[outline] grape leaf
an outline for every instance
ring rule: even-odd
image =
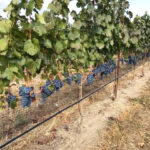
[[[63,51],[64,45],[63,47],[63,42],[59,41],[56,41],[56,42],[54,46],[57,54],[59,54]]]
[[[9,69],[7,68],[2,74],[2,78],[5,78],[11,81],[13,80],[15,76],[14,76],[13,72]]]
[[[103,49],[105,45],[104,44],[103,42],[99,43],[96,43],[96,45],[99,49]]]
[[[47,33],[47,29],[46,29],[45,25],[41,24],[36,24],[33,26],[33,29],[37,34],[38,32],[39,36],[41,36]]]
[[[69,35],[68,36],[70,40],[74,40],[80,37],[80,35],[79,31],[76,30],[74,31],[69,32]]]
[[[75,42],[71,43],[71,48],[73,48],[79,50],[81,48],[81,44],[79,40],[78,40]]]
[[[39,52],[40,48],[39,41],[37,39],[33,39],[33,43],[30,39],[26,41],[24,45],[24,51],[28,53],[29,55],[33,56],[37,54]]]
[[[4,39],[0,39],[0,51],[2,51],[7,50],[8,46],[8,38],[2,38]]]
[[[44,1],[42,0],[35,0],[35,4],[38,9],[40,10],[42,8],[43,4]]]
[[[11,30],[12,21],[10,20],[0,20],[0,33],[6,34],[9,33],[10,28]]]
[[[46,41],[45,39],[44,46],[47,48],[52,48],[52,42],[51,41],[47,39]]]

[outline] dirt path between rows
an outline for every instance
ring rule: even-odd
[[[119,117],[119,115],[130,107],[129,99],[138,97],[143,88],[150,79],[150,66],[147,62],[144,66],[145,70],[144,69],[145,74],[142,78],[141,73],[141,67],[121,79],[120,84],[120,88],[118,92],[118,99],[114,101],[110,97],[105,99],[102,101],[92,102],[91,104],[90,100],[94,98],[98,99],[101,95],[101,91],[94,95],[90,97],[87,101],[80,104],[82,113],[82,118],[77,110],[77,106],[65,112],[57,117],[53,121],[46,123],[46,124],[27,135],[17,142],[15,147],[13,146],[8,147],[9,150],[13,149],[18,150],[89,150],[93,148],[97,142],[96,139],[99,139],[99,136],[103,134],[108,125],[108,121],[110,117]],[[110,89],[111,94],[113,90],[113,82],[108,88]]]

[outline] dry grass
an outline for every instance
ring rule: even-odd
[[[107,131],[106,132],[103,136],[99,134],[100,139],[98,144],[97,145],[93,150],[150,150],[150,101],[150,83],[149,81],[141,94],[141,96],[135,99],[130,100],[132,105],[129,110],[128,110],[122,114],[121,114],[119,118],[109,118]]]

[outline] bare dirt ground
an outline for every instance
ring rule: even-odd
[[[142,92],[141,92],[139,97],[129,99],[131,105],[128,110],[124,112],[117,118],[109,118],[109,125],[103,136],[99,136],[97,144],[90,150],[150,150],[150,81],[148,81],[146,85],[143,88]]]
[[[78,111],[77,106],[75,106],[62,114],[56,117],[52,120],[44,124],[30,133],[26,135],[9,146],[4,149],[11,150],[85,150],[83,149],[90,150],[113,150],[132,150],[131,146],[129,149],[127,149],[125,146],[124,149],[118,148],[111,148],[113,141],[106,139],[113,139],[113,137],[107,137],[107,135],[114,135],[111,132],[113,128],[115,129],[111,122],[119,118],[121,120],[124,113],[132,107],[133,103],[131,100],[138,98],[150,79],[150,64],[146,62],[143,67],[140,67],[133,72],[130,73],[124,77],[120,81],[120,88],[118,94],[118,100],[112,101],[111,95],[113,91],[113,83],[111,84],[102,91],[99,92],[90,97],[85,101],[80,104],[82,115],[81,117]],[[143,146],[143,141],[138,142],[139,147]],[[144,72],[146,73],[142,77],[142,68],[145,68]],[[119,145],[117,140],[116,143]]]

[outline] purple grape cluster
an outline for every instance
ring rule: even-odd
[[[96,68],[91,72],[93,72],[93,76],[97,76],[99,72],[99,70],[100,69]]]
[[[60,91],[58,90],[64,86],[64,82],[60,82],[62,81],[59,79],[54,79],[53,82],[54,87],[55,85],[55,90],[58,91]]]
[[[93,74],[89,74],[87,77],[87,82],[88,86],[92,84],[91,83],[94,81],[94,77]]]
[[[99,72],[100,74],[100,79],[103,79],[104,76],[107,77],[107,75],[111,73],[115,70],[116,66],[116,64],[112,59],[111,61],[104,64],[102,64],[95,68],[92,72],[93,73],[90,73],[87,77],[87,85],[91,85],[91,84],[94,80],[94,79],[98,74]]]
[[[78,73],[76,75],[75,83],[80,84],[81,83],[82,75]]]
[[[64,75],[64,77],[68,77],[69,76],[69,72],[65,72]]]
[[[72,81],[74,81],[74,75],[69,76],[69,73],[67,72],[63,74],[65,75],[63,76],[67,79],[64,79],[64,83],[65,82],[69,85],[71,86],[72,85]]]
[[[8,106],[9,108],[11,104],[13,101],[16,101],[16,96],[15,96],[11,93],[9,93],[9,94],[6,100],[7,100]]]
[[[124,63],[124,58],[120,58],[120,62],[121,62],[123,66]]]
[[[107,75],[111,73],[115,70],[116,66],[116,63],[113,61],[109,61],[111,62],[108,62],[99,66],[98,69],[101,73],[100,74],[100,79],[102,80],[104,76],[107,77]]]
[[[129,55],[128,58],[128,60],[126,64],[129,65],[133,65],[131,64],[136,65],[138,60],[136,56],[133,56]]]
[[[25,107],[30,107],[32,100],[32,99],[36,97],[37,96],[33,93],[34,94],[30,95],[30,92],[34,90],[34,88],[32,87],[27,87],[23,86],[19,88],[19,95],[23,98],[21,100],[23,109]]]
[[[54,89],[52,92],[49,88],[50,85],[51,87],[51,83],[50,80],[47,80],[45,84],[42,88],[42,103],[44,104],[47,97],[53,94],[54,93]]]
[[[149,51],[146,56],[149,57],[150,57],[150,51]]]
[[[72,85],[72,81],[74,81],[74,76],[73,75],[68,77],[67,77],[65,81],[66,81],[68,85]]]

